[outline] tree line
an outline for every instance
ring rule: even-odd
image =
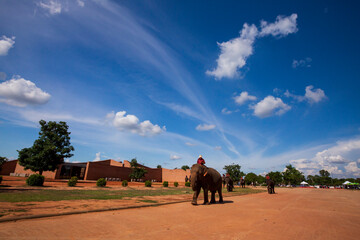
[[[293,185],[300,185],[301,181],[306,181],[310,185],[316,185],[337,186],[342,185],[345,181],[356,182],[360,183],[360,178],[355,179],[353,178],[343,178],[339,179],[330,177],[330,173],[324,169],[319,171],[319,175],[314,175],[316,176],[308,175],[306,178],[303,173],[298,170],[290,164],[285,167],[286,168],[284,172],[272,171],[267,174],[276,184]],[[255,183],[260,184],[265,184],[266,180],[264,176],[256,174],[252,172],[246,174],[240,170],[241,166],[237,164],[230,165],[225,165],[224,169],[236,183],[242,178],[246,178],[245,179],[246,184],[250,184]]]

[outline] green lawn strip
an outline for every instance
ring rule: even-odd
[[[39,190],[12,192],[4,192],[0,194],[0,202],[35,202],[50,201],[73,200],[82,200],[95,199],[99,200],[120,199],[124,197],[154,196],[168,195],[172,195],[187,194],[191,192],[184,189],[168,190],[118,190],[120,191],[112,190],[55,190],[43,189]]]
[[[137,190],[129,189],[131,190],[111,190],[107,189],[95,190],[59,190],[41,189],[25,191],[3,192],[0,195],[0,202],[37,202],[50,201],[73,200],[88,200],[93,199],[102,200],[121,199],[125,197],[128,198],[136,197],[153,196],[178,195],[183,194],[194,194],[191,190],[183,188],[174,188],[174,189]],[[266,190],[245,188],[246,189],[235,188],[234,192],[228,193],[225,190],[226,195],[230,196],[235,195],[242,195],[263,192]]]

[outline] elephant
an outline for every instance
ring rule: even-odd
[[[274,188],[275,184],[275,182],[273,180],[269,179],[266,180],[268,192],[270,194],[275,194]]]
[[[234,187],[233,182],[233,180],[228,176],[225,177],[225,182],[227,187],[227,191],[230,192],[232,192]]]
[[[242,188],[245,188],[245,180],[243,179],[241,179],[240,182]]]
[[[204,194],[204,204],[209,204],[208,195],[208,191],[212,192],[211,193],[211,199],[210,203],[215,203],[215,194],[218,190],[219,198],[219,203],[223,203],[222,188],[222,178],[219,172],[212,168],[208,168],[202,165],[198,164],[194,164],[191,168],[191,185],[194,192],[192,203],[193,205],[197,205],[197,199],[202,187]]]

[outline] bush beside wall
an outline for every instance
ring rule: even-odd
[[[27,185],[32,186],[43,186],[44,180],[44,176],[43,176],[39,174],[34,174],[30,176],[29,176],[26,181]]]

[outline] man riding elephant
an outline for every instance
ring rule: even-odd
[[[208,191],[212,192],[211,193],[211,199],[210,203],[215,203],[215,194],[217,190],[219,197],[219,203],[223,202],[222,191],[222,180],[221,176],[219,172],[212,168],[208,168],[203,165],[199,164],[194,164],[191,168],[191,174],[192,178],[191,185],[194,192],[192,203],[193,205],[197,205],[197,199],[201,189],[203,189],[204,195],[204,204],[209,204],[208,195]]]
[[[266,177],[266,182],[269,195],[270,194],[275,194],[274,188],[275,184],[275,182],[273,180],[272,181],[268,175]]]
[[[240,182],[242,188],[245,188],[245,181],[242,176]]]

